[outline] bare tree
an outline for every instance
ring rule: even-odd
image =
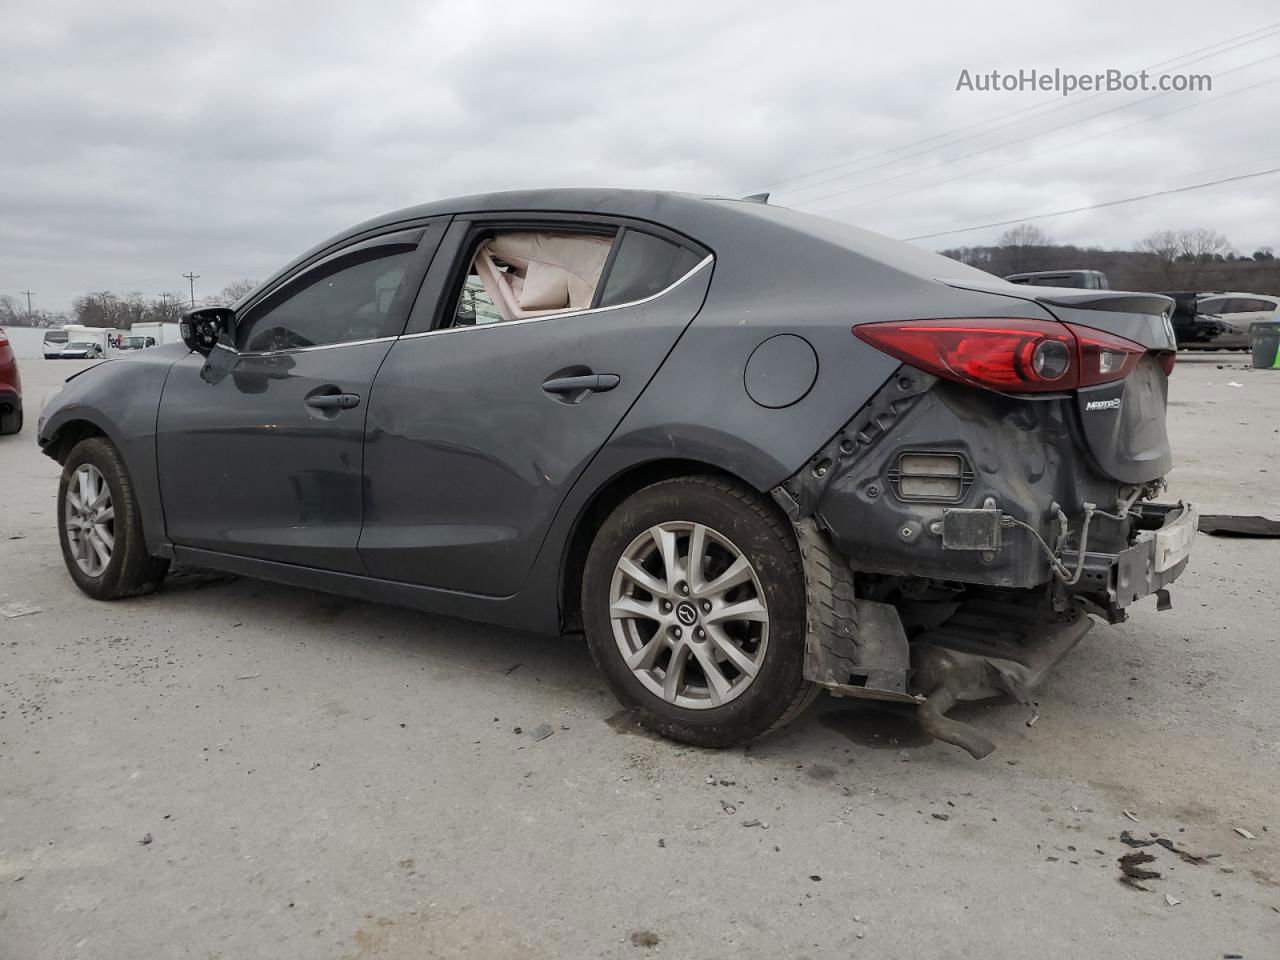
[[[1020,272],[1033,268],[1039,259],[1038,252],[1052,245],[1053,241],[1045,232],[1035,225],[1024,223],[1011,228],[1003,233],[997,242],[997,246],[1003,248],[1011,272]]]
[[[208,304],[221,306],[229,306],[237,301],[257,287],[257,281],[242,279],[227,284],[220,293],[208,299]]]
[[[1206,228],[1156,231],[1135,243],[1135,250],[1156,258],[1160,278],[1166,287],[1194,287],[1208,263],[1224,260],[1233,249],[1229,240],[1221,234]]]

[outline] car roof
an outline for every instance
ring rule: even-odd
[[[732,257],[757,263],[762,255],[775,263],[781,257],[798,264],[823,248],[844,250],[903,275],[918,279],[992,279],[990,274],[915,246],[843,222],[757,201],[653,190],[590,187],[519,190],[477,194],[422,203],[374,217],[334,235],[302,254],[267,280],[259,290],[306,261],[362,235],[436,216],[510,212],[559,213],[620,217],[652,223],[685,235],[710,249],[719,259]],[[237,307],[257,297],[256,289],[237,303]],[[768,282],[762,274],[758,282]]]

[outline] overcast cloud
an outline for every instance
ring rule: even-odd
[[[259,279],[303,249],[344,226],[387,210],[444,196],[515,187],[607,184],[735,195],[775,187],[775,202],[838,216],[893,236],[905,237],[1064,209],[1280,165],[1279,82],[1233,92],[1280,76],[1280,32],[1185,68],[1217,74],[1212,93],[1172,93],[1095,120],[1065,125],[1152,94],[1077,95],[1043,117],[1029,111],[1014,126],[909,159],[894,154],[798,180],[792,178],[1057,99],[1052,94],[955,92],[961,69],[1136,70],[1280,21],[1273,1],[1225,2],[901,4],[500,3],[70,3],[4,3],[0,31],[6,42],[0,112],[6,136],[0,155],[0,294],[32,288],[36,306],[58,311],[85,290],[187,291],[181,272],[198,272],[197,297],[240,277]],[[1206,226],[1225,233],[1242,252],[1280,244],[1280,176],[1037,222],[1062,242],[1123,247],[1158,227]],[[922,242],[930,248],[992,241],[1002,231],[990,229]],[[1035,138],[960,161],[962,155],[1033,134]],[[1166,118],[1137,121],[1212,98]]]

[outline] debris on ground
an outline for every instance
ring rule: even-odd
[[[550,724],[544,723],[540,723],[532,730],[531,735],[535,741],[541,741],[553,735],[554,731]]]
[[[754,818],[752,819],[741,821],[741,826],[746,827],[759,827],[766,830],[770,827],[767,822]]]
[[[1280,538],[1280,522],[1256,515],[1205,515],[1200,517],[1198,527],[1200,532],[1216,536],[1270,538]]]
[[[522,734],[523,730],[521,726],[515,726],[512,731],[514,735],[518,735]]]
[[[520,668],[523,665],[520,661],[504,669],[504,675],[510,675]]]
[[[1145,839],[1134,837],[1127,829],[1121,832],[1119,839],[1122,843],[1134,848],[1139,848],[1154,845],[1157,841],[1153,839]]]
[[[1186,862],[1197,865],[1205,863],[1212,855],[1197,855],[1175,845],[1171,839],[1161,837],[1155,839],[1153,842],[1172,852]]]
[[[256,672],[255,673],[239,675],[234,679],[239,680],[245,680],[254,679],[260,677],[260,673]]]
[[[819,875],[816,874],[808,876],[810,880],[816,882],[820,882],[823,878]]]
[[[724,812],[731,815],[736,813],[736,806],[726,801],[721,800],[720,803]]]
[[[630,933],[630,940],[633,946],[651,948],[656,946],[660,943],[660,939],[659,935],[652,931],[646,930],[637,930]]]
[[[704,782],[708,785],[715,785],[718,779],[713,775],[708,775],[704,778]]]
[[[664,838],[658,838],[657,843],[658,848],[665,848],[666,844]]]
[[[1140,822],[1140,818],[1135,814],[1129,810],[1126,809],[1122,811],[1124,817],[1135,823]]]
[[[148,832],[137,842],[141,845],[148,845],[153,842],[153,838],[152,833]]]
[[[1234,830],[1238,835],[1247,840],[1255,840],[1258,838],[1246,828],[1239,827],[1235,827]]]
[[[1172,907],[1178,905],[1183,901],[1169,894],[1165,894],[1164,898],[1168,906]]]
[[[936,820],[943,821],[948,821],[951,817],[947,814],[943,813],[931,813],[931,817]]]
[[[0,604],[0,615],[7,619],[12,619],[24,616],[36,614],[42,612],[42,608],[19,601],[13,601],[8,603]]]
[[[1147,887],[1141,885],[1138,881],[1160,879],[1162,875],[1157,871],[1148,869],[1140,865],[1153,862],[1156,858],[1151,854],[1139,851],[1134,851],[1118,858],[1118,862],[1122,875],[1119,881],[1138,890],[1147,891]]]

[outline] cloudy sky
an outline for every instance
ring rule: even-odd
[[[873,4],[788,2],[770,4],[553,2],[161,3],[50,1],[0,4],[5,65],[0,91],[0,294],[33,289],[36,306],[58,311],[86,290],[187,291],[182,272],[198,272],[197,297],[239,278],[259,278],[336,229],[387,210],[443,196],[514,187],[608,184],[736,195],[772,188],[776,202],[842,218],[902,238],[1057,211],[1280,166],[1280,15],[1272,0],[1072,2],[1047,7],[1018,2]],[[1242,252],[1280,243],[1280,175],[1036,222],[1059,241],[1125,247],[1154,228],[1204,226],[1224,232]],[[1212,93],[1055,94],[956,91],[961,70],[1134,71],[1168,61],[1168,70],[1214,74]],[[1001,227],[918,241],[931,248],[992,241]]]

